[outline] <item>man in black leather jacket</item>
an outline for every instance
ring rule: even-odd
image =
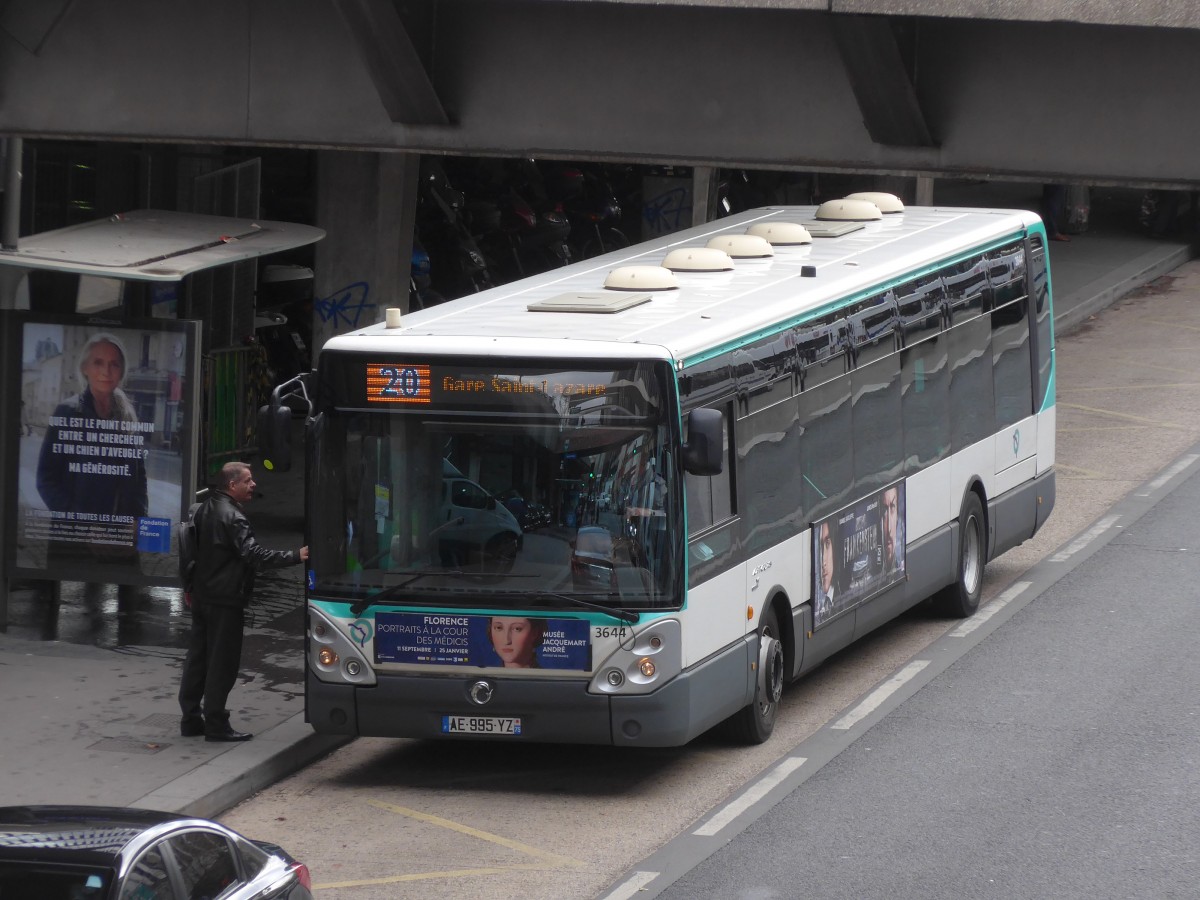
[[[308,547],[285,551],[268,550],[258,544],[242,508],[253,496],[255,485],[249,464],[231,461],[221,469],[220,484],[214,489],[197,514],[196,566],[191,591],[192,626],[179,695],[182,736],[204,735],[207,741],[245,741],[253,735],[233,730],[225,704],[237,678],[240,663],[245,611],[252,597],[255,575],[258,570],[288,566],[308,559]]]

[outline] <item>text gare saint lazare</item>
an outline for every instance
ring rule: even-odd
[[[538,393],[568,396],[603,396],[606,392],[608,385],[597,383],[551,383],[546,380],[531,383],[521,382],[493,375],[490,379],[458,379],[451,376],[444,376],[441,382],[442,391],[446,393]]]

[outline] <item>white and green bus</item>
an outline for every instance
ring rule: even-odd
[[[744,741],[761,742],[772,734],[783,687],[856,639],[927,598],[945,615],[969,617],[978,606],[985,562],[1036,534],[1054,507],[1055,400],[1052,313],[1044,227],[1036,214],[1007,210],[904,207],[892,196],[867,193],[813,207],[774,207],[750,211],[409,315],[389,309],[387,321],[328,341],[307,387],[313,410],[307,433],[308,625],[306,639],[306,716],[316,732],[399,737],[671,746],[723,724]]]

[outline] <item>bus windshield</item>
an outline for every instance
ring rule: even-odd
[[[311,528],[313,595],[350,601],[363,610],[368,604],[577,609],[592,607],[627,610],[677,608],[681,605],[682,493],[665,388],[666,367],[642,363],[623,368],[591,369],[420,367],[436,387],[430,399],[412,407],[342,409],[331,389],[309,438],[315,442]]]

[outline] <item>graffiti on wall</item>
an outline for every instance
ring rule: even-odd
[[[314,308],[322,323],[331,326],[334,330],[351,329],[373,323],[375,319],[374,311],[376,304],[369,302],[369,286],[367,282],[359,281],[345,286],[335,291],[330,295],[315,302]]]

